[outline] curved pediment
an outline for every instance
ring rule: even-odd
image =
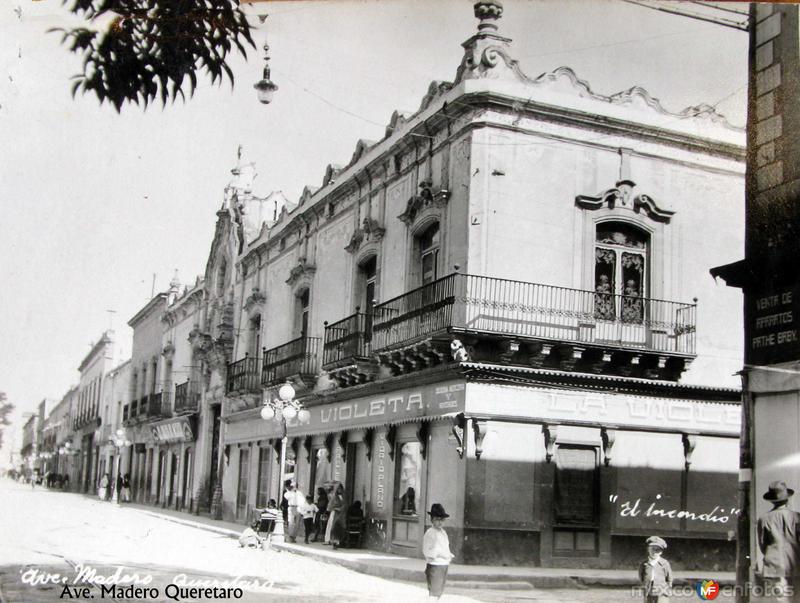
[[[636,186],[632,180],[622,180],[617,182],[615,187],[606,190],[596,195],[578,195],[575,202],[577,206],[584,209],[595,210],[606,209],[610,210],[619,209],[627,210],[638,214],[643,212],[651,219],[658,222],[669,223],[675,212],[660,205],[650,196],[645,194],[636,194],[634,190]]]
[[[415,224],[420,218],[429,214],[440,214],[450,198],[450,191],[443,189],[435,190],[429,181],[424,181],[419,184],[420,189],[419,193],[409,198],[406,205],[404,212],[397,217],[409,227]]]

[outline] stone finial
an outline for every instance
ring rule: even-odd
[[[169,284],[170,286],[170,290],[175,290],[176,292],[179,288],[181,283],[180,282],[178,274],[178,270],[176,269],[174,273],[173,277]]]
[[[474,16],[480,20],[478,27],[478,31],[494,30],[495,32],[498,28],[496,21],[501,18],[503,11],[503,6],[500,0],[480,0],[474,4]]]

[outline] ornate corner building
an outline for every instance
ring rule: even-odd
[[[597,93],[566,66],[530,79],[514,59],[511,41],[500,34],[501,3],[476,2],[477,32],[464,43],[464,56],[453,82],[434,82],[414,115],[394,114],[382,141],[359,142],[347,166],[328,166],[320,188],[307,187],[297,205],[288,204],[229,260],[234,263],[233,338],[222,404],[219,466],[223,516],[242,521],[271,498],[277,499],[281,424],[259,418],[260,401],[288,379],[311,414],[310,423],[289,422],[286,473],[306,494],[337,481],[366,508],[368,548],[420,556],[427,509],[435,501],[449,509],[451,542],[463,563],[629,566],[644,537],[656,531],[668,539],[679,568],[733,565],[740,407],[736,380],[740,299],[708,278],[708,268],[742,248],[744,134],[707,105],[671,113],[639,86],[609,97]]]

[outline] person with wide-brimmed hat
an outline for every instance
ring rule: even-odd
[[[644,589],[644,600],[648,603],[668,603],[673,579],[671,567],[668,561],[662,557],[663,551],[667,549],[667,542],[659,536],[651,536],[646,541],[648,558],[639,565],[639,577]]]
[[[449,517],[441,503],[433,503],[429,512],[432,525],[424,534],[422,550],[427,563],[425,572],[429,591],[429,600],[438,600],[443,593],[449,565],[454,556],[450,551],[448,535],[442,527],[445,518]]]
[[[777,600],[789,600],[800,601],[800,593],[796,593],[793,598],[789,598],[790,589],[800,585],[800,580],[797,579],[800,572],[800,543],[797,539],[800,535],[800,514],[788,507],[788,501],[795,492],[782,481],[770,482],[767,492],[763,494],[763,499],[772,503],[773,508],[757,520],[757,532],[759,548],[763,556],[761,575],[764,581],[765,591],[769,589],[773,594],[778,595]],[[786,593],[786,598],[781,597],[779,593]]]

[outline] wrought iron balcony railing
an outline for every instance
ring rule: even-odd
[[[686,355],[695,354],[696,305],[634,296],[618,295],[532,283],[455,273],[376,306],[372,328],[372,350],[376,352],[403,346],[436,334],[449,331],[489,334],[560,342],[594,344],[624,349],[635,349]]]
[[[129,422],[133,422],[137,419],[140,401],[138,400],[132,400],[129,405],[128,418]]]
[[[229,364],[227,369],[226,394],[260,393],[261,389],[261,359],[257,357],[251,357],[247,354],[244,358]]]
[[[176,384],[175,389],[175,399],[174,410],[175,414],[183,414],[197,411],[200,395],[195,383],[189,380],[181,384]]]
[[[318,355],[320,338],[306,337],[300,337],[285,344],[265,351],[262,379],[262,385],[273,385],[293,375],[310,376],[316,375],[318,371]]]
[[[147,418],[151,420],[162,418],[169,416],[169,410],[168,405],[169,399],[167,395],[166,399],[163,391],[159,393],[152,393],[147,398]]]
[[[323,349],[323,369],[370,357],[372,322],[373,318],[372,314],[356,313],[344,319],[332,324],[326,324],[325,329]]]
[[[138,409],[138,419],[142,420],[148,417],[149,405],[148,401],[150,396],[145,395],[139,400]]]

